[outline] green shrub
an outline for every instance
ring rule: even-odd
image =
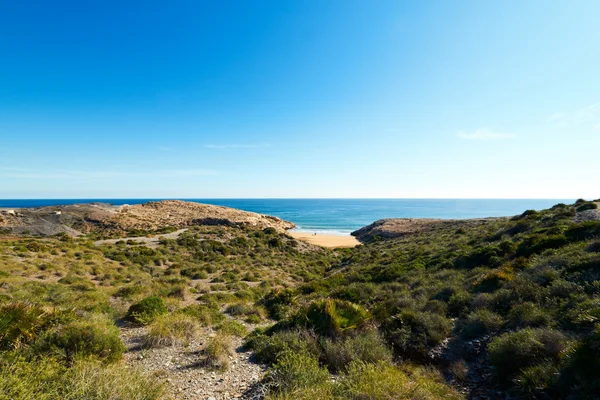
[[[228,334],[219,333],[209,339],[203,351],[204,358],[201,362],[201,364],[209,368],[216,369],[223,371],[228,369],[229,365],[229,358],[233,353],[231,338]]]
[[[557,366],[549,361],[547,361],[540,364],[524,368],[518,375],[515,380],[517,385],[520,390],[530,396],[536,397],[542,397],[545,391],[551,389],[556,383],[559,370]]]
[[[561,332],[544,329],[535,329],[527,328],[519,331],[507,333],[495,338],[489,343],[488,348],[490,360],[496,371],[497,376],[502,380],[506,380],[518,373],[521,369],[550,361],[557,361],[561,353],[566,347],[566,339]]]
[[[291,392],[300,389],[316,387],[326,384],[329,378],[329,374],[326,368],[320,367],[317,358],[305,353],[297,353],[290,351],[286,351],[282,353],[277,362],[266,374],[265,379],[269,388],[275,392]]]
[[[295,353],[303,353],[310,354],[315,357],[321,357],[321,347],[314,333],[306,330],[289,330],[276,332],[269,336],[257,330],[250,335],[246,341],[245,346],[253,350],[255,356],[258,361],[269,364],[274,364],[285,351],[291,351]]]
[[[224,334],[229,335],[241,337],[245,337],[248,333],[247,329],[244,325],[237,321],[228,319],[223,322],[217,327],[217,331],[218,331]]]
[[[480,309],[470,313],[462,323],[460,329],[460,334],[463,339],[471,339],[482,336],[482,335],[492,333],[498,330],[503,325],[503,320],[501,316],[486,309]]]
[[[368,311],[357,305],[346,301],[331,299],[315,301],[299,311],[292,319],[293,323],[298,326],[313,330],[319,335],[335,337],[344,333],[350,331],[363,327],[371,317]]]
[[[55,330],[45,335],[37,345],[40,350],[51,351],[57,351],[63,355],[67,362],[72,362],[76,356],[94,356],[101,360],[112,362],[116,361],[120,359],[125,348],[119,337],[119,330],[113,323],[106,318],[99,316],[90,320],[83,320],[75,321],[59,327]]]
[[[583,293],[583,288],[579,286],[575,283],[563,280],[556,280],[550,285],[549,290],[549,296],[554,297],[566,299],[574,295],[579,293]]]
[[[243,303],[237,303],[231,305],[227,307],[226,312],[231,315],[237,317],[244,316],[247,322],[259,323],[264,319],[265,315],[265,311],[260,307],[251,304]]]
[[[163,385],[159,384],[155,379],[134,369],[129,368],[125,369],[120,363],[108,365],[90,360],[77,360],[69,369],[52,358],[39,358],[31,363],[20,357],[13,357],[9,360],[0,358],[0,400],[113,400],[121,399],[136,400],[157,400],[164,399],[166,395]]]
[[[520,244],[517,250],[517,256],[528,256],[540,253],[548,249],[554,249],[559,248],[568,244],[568,239],[563,235],[546,235],[536,234],[528,237]]]
[[[448,309],[447,304],[441,301],[437,300],[429,300],[425,305],[423,309],[425,311],[440,315],[445,316]]]
[[[43,329],[48,326],[50,318],[49,313],[41,308],[27,303],[20,302],[4,304],[0,308],[0,349],[18,348],[34,339],[39,333]]]
[[[206,326],[211,326],[219,323],[223,321],[226,317],[219,311],[218,306],[216,308],[205,305],[199,304],[194,304],[178,310],[178,312],[192,317],[198,321],[201,325]]]
[[[129,298],[131,298],[141,293],[143,289],[141,285],[133,285],[129,286],[125,286],[121,287],[115,292],[114,297]]]
[[[392,345],[395,351],[400,355],[415,359],[421,359],[426,357],[430,348],[440,343],[450,332],[451,323],[448,319],[440,315],[427,312],[417,312],[409,310],[405,310],[385,321],[382,326],[384,334],[387,339]]]
[[[373,400],[411,400],[415,399],[428,400],[444,399],[455,400],[464,398],[448,385],[444,384],[440,374],[428,369],[405,366],[398,367],[386,362],[381,362],[374,364],[356,362],[351,364],[348,373],[342,376],[339,382],[339,386],[335,390],[338,399]]]
[[[464,359],[460,359],[453,362],[448,366],[448,372],[455,378],[457,382],[463,384],[467,382],[469,369],[467,364]]]
[[[564,397],[570,394],[575,398],[590,399],[595,399],[600,391],[600,325],[598,325],[592,335],[578,344],[567,360],[566,365],[560,376],[559,382],[559,386]]]
[[[152,322],[159,315],[167,313],[167,309],[163,300],[163,299],[157,296],[150,296],[137,303],[130,306],[126,318],[130,321],[139,324],[146,325]]]
[[[147,335],[144,342],[148,346],[154,347],[180,345],[188,345],[191,340],[195,337],[198,332],[199,325],[197,320],[188,315],[182,314],[166,314],[158,316],[149,326]]]
[[[528,302],[517,305],[512,308],[508,316],[510,323],[513,327],[541,327],[548,326],[552,320],[551,316],[534,303],[530,302]]]
[[[92,400],[122,399],[135,400],[157,400],[165,398],[165,392],[162,385],[153,378],[141,372],[129,368],[125,370],[118,365],[106,367],[94,362],[80,362],[70,369],[65,378],[65,385],[70,393],[65,396],[64,400],[77,400],[81,399]]]
[[[375,363],[381,361],[391,362],[392,358],[392,354],[391,350],[387,348],[384,342],[376,330],[370,330],[350,337],[337,339],[326,339],[322,342],[324,363],[334,372],[345,371],[352,361],[360,361],[368,363]]]
[[[600,221],[586,221],[575,225],[571,227],[565,232],[565,236],[569,239],[573,241],[578,241],[590,239],[600,236]]]
[[[198,267],[190,267],[192,268],[188,268],[181,270],[180,274],[194,280],[199,279],[207,279],[208,275],[206,271],[202,268]]]
[[[275,290],[270,292],[261,299],[260,304],[264,305],[270,317],[279,320],[286,318],[291,307],[296,304],[296,298],[297,294],[295,290],[291,289],[284,289],[282,290]]]
[[[461,291],[451,295],[448,301],[448,313],[452,316],[457,317],[468,312],[470,306],[473,300],[473,295],[472,295],[466,291]]]
[[[598,205],[595,203],[591,202],[580,205],[575,209],[577,210],[575,211],[580,212],[588,210],[593,210],[598,209]]]

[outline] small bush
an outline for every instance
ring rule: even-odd
[[[183,314],[164,314],[156,318],[148,328],[148,332],[145,339],[145,345],[152,347],[180,345],[188,345],[191,340],[196,336],[199,327],[197,320],[190,316]]]
[[[573,241],[578,241],[583,240],[592,239],[600,235],[600,221],[586,221],[575,225],[571,227],[565,232],[565,236],[569,239]]]
[[[273,364],[277,361],[280,355],[287,351],[310,354],[315,357],[321,357],[321,347],[315,334],[306,330],[290,330],[284,331],[276,332],[269,336],[259,332],[251,334],[247,339],[245,344],[248,348],[252,349],[257,360],[264,363]]]
[[[70,368],[66,368],[52,358],[40,358],[32,362],[28,362],[22,358],[13,358],[9,360],[0,360],[0,399],[5,400],[107,400],[111,399],[146,400],[158,400],[166,398],[165,387],[149,376],[131,368],[124,369],[120,364],[107,365],[93,360],[78,360]]]
[[[595,203],[591,202],[580,205],[575,209],[577,210],[575,211],[580,212],[588,210],[593,210],[598,209],[598,205]]]
[[[451,323],[447,318],[439,315],[426,312],[418,312],[405,310],[385,321],[382,327],[385,336],[399,355],[417,359],[426,357],[430,348],[438,344],[449,334]]]
[[[193,268],[188,268],[181,270],[180,274],[194,280],[199,279],[205,279],[209,278],[207,273],[204,269],[197,267],[191,267]]]
[[[562,298],[566,299],[576,294],[583,292],[583,288],[579,286],[575,283],[563,280],[557,280],[553,282],[549,288],[549,295],[552,297]]]
[[[18,348],[34,339],[39,333],[44,328],[49,324],[49,313],[40,308],[26,303],[18,302],[16,303],[10,303],[3,305],[0,309],[0,349]]]
[[[329,372],[324,368],[319,366],[317,358],[305,353],[297,353],[290,351],[285,351],[279,358],[277,362],[267,373],[265,380],[272,391],[277,392],[289,392],[300,389],[315,387],[326,384],[329,378]]]
[[[293,323],[299,326],[313,330],[319,335],[335,337],[344,333],[364,326],[371,317],[368,311],[357,305],[346,301],[331,299],[313,302],[298,312],[292,319]]]
[[[552,320],[551,316],[545,311],[544,311],[537,305],[530,302],[525,303],[514,306],[511,310],[508,317],[511,325],[514,327],[541,327],[548,326]]]
[[[72,362],[76,356],[93,356],[111,363],[120,359],[125,348],[119,337],[119,330],[112,322],[102,317],[98,317],[93,319],[76,321],[70,323],[59,327],[53,332],[48,333],[37,346],[40,350],[52,351],[57,350],[63,354],[67,362]]]
[[[473,300],[473,296],[469,293],[465,291],[461,291],[451,295],[448,301],[448,313],[452,316],[457,317],[467,312]]]
[[[391,362],[392,358],[392,352],[387,347],[377,331],[370,330],[352,337],[334,340],[335,339],[326,339],[322,342],[324,363],[334,372],[345,371],[352,361],[360,361],[370,363],[375,363],[381,361]]]
[[[503,322],[502,317],[486,309],[480,309],[471,313],[470,313],[462,324],[460,331],[461,337],[464,339],[471,339],[497,331],[502,326]]]
[[[265,311],[260,307],[255,306],[251,304],[237,303],[238,304],[233,304],[227,307],[226,312],[231,315],[239,317],[242,316],[249,322],[258,323],[264,319],[265,315]]]
[[[550,388],[555,385],[558,373],[558,367],[551,362],[547,361],[540,364],[525,368],[520,372],[515,380],[519,389],[530,396],[537,397]]]
[[[339,398],[344,399],[387,400],[391,399],[400,400],[407,400],[420,399],[424,400],[447,399],[462,399],[463,397],[452,388],[444,383],[440,375],[432,370],[407,367],[399,367],[383,362],[372,364],[358,362],[351,365],[347,374],[343,375],[339,382],[339,386],[335,391]]]
[[[467,381],[468,375],[468,366],[466,362],[462,359],[453,362],[449,365],[448,370],[456,380],[457,382],[464,383]]]
[[[131,286],[124,286],[118,289],[116,292],[113,296],[116,297],[127,298],[131,298],[142,292],[143,289],[141,285],[133,285]]]
[[[229,365],[229,357],[233,354],[233,350],[230,336],[219,332],[217,335],[209,339],[203,352],[204,358],[201,363],[206,367],[223,371],[228,369]]]
[[[137,324],[146,325],[151,323],[154,319],[160,315],[167,313],[167,309],[163,300],[163,299],[157,296],[150,296],[137,303],[130,306],[126,317],[128,320]]]
[[[575,398],[590,399],[597,398],[597,394],[600,393],[600,324],[591,336],[578,344],[566,362],[566,366],[562,372],[559,381],[560,388],[564,395],[574,392]]]
[[[499,288],[504,282],[511,281],[514,277],[514,271],[511,267],[505,268],[491,270],[481,277],[475,282],[474,287],[477,291],[488,292],[493,291]]]
[[[245,337],[248,333],[247,329],[244,325],[237,321],[233,320],[226,320],[220,324],[217,328],[218,331],[224,334],[229,335],[241,337]]]
[[[219,323],[223,321],[226,317],[218,310],[220,309],[198,304],[194,304],[178,310],[178,312],[192,317],[198,321],[201,325],[206,326],[211,326]]]
[[[491,363],[495,367],[497,375],[501,380],[506,380],[518,373],[521,369],[545,362],[549,360],[558,360],[561,352],[566,347],[566,339],[562,333],[555,331],[543,329],[533,329],[527,328],[519,331],[507,333],[493,339],[488,346],[489,355]]]
[[[282,290],[275,290],[268,293],[260,302],[267,310],[269,316],[277,320],[283,319],[287,317],[291,306],[296,304],[295,298],[297,294],[295,290],[291,289],[284,289]]]

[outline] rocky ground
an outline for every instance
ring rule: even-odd
[[[262,398],[259,382],[265,372],[265,367],[250,361],[250,353],[241,349],[242,339],[233,337],[233,343],[236,350],[230,358],[230,367],[225,371],[211,370],[202,366],[202,351],[207,341],[214,333],[211,329],[207,328],[202,331],[197,340],[190,342],[188,346],[168,346],[156,348],[148,348],[143,345],[146,327],[123,327],[121,331],[121,337],[127,349],[124,357],[127,364],[150,373],[167,385],[168,392],[173,399],[192,400],[210,400],[243,399],[252,400]]]
[[[591,221],[600,220],[600,209],[594,209],[590,210],[587,210],[580,212],[577,213],[574,219],[576,223],[577,222]]]

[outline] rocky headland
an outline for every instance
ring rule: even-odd
[[[38,208],[4,209],[0,211],[0,230],[7,234],[17,235],[24,234],[47,236],[63,233],[73,237],[96,231],[124,234],[133,231],[155,231],[167,228],[179,229],[191,226],[212,225],[222,225],[244,227],[258,229],[273,228],[280,232],[294,228],[295,224],[276,217],[219,206],[174,200],[167,200],[135,205],[116,206],[108,204],[98,203],[43,207]]]

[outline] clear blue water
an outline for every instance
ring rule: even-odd
[[[383,218],[440,218],[445,219],[510,216],[519,214],[528,209],[545,209],[557,203],[572,203],[574,199],[182,199],[188,201],[219,205],[276,216],[295,223],[299,230],[323,233],[345,234]],[[0,199],[0,208],[40,207],[44,206],[96,202],[110,203],[115,205],[138,204],[158,199],[34,199],[5,200]]]

